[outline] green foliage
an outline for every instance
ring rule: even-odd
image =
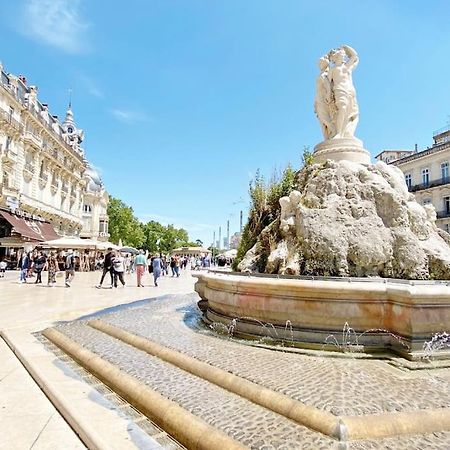
[[[126,245],[140,248],[144,240],[144,234],[140,222],[134,215],[133,209],[120,200],[113,197],[110,197],[108,208],[110,241],[117,243],[122,240],[123,245]]]
[[[281,209],[279,202],[280,198],[289,194],[294,189],[296,174],[289,164],[282,173],[275,171],[267,184],[258,169],[254,180],[249,184],[249,192],[251,204],[247,223],[244,228],[237,256],[233,263],[233,269],[236,270],[239,263],[248,251],[255,245],[263,230],[278,217]],[[259,270],[263,272],[266,261],[259,261],[258,266]]]
[[[120,200],[110,196],[110,202],[108,208],[110,240],[113,242],[118,243],[121,239],[123,244],[146,250],[153,254],[161,252],[165,254],[178,247],[191,246],[198,245],[189,241],[189,237],[187,231],[183,229],[178,229],[171,225],[165,226],[155,221],[150,221],[144,224],[142,223],[134,216],[133,209]]]
[[[165,226],[155,221],[150,221],[142,225],[145,237],[144,243],[142,248],[153,254],[161,252],[162,253],[167,253],[176,248],[180,247],[197,245],[189,241],[189,237],[187,231],[183,229],[178,229],[171,225]]]
[[[303,150],[302,159],[303,167],[306,167],[312,165],[314,162],[314,158],[313,154],[310,150],[309,146],[304,146]]]

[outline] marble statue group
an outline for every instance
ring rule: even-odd
[[[332,50],[320,58],[319,62],[320,74],[317,79],[316,94],[314,105],[315,112],[319,120],[325,140],[354,137],[355,130],[358,122],[359,113],[355,90],[352,79],[352,73],[359,61],[358,56],[355,50],[347,45],[343,45],[342,47]]]

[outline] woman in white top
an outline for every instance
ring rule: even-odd
[[[123,286],[125,286],[124,276],[123,278],[125,268],[124,259],[120,253],[116,253],[112,260],[114,275],[114,286],[116,289],[118,284],[117,282],[118,278]]]

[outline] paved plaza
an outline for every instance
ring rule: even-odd
[[[164,277],[158,288],[149,286],[142,288],[132,286],[133,276],[128,277],[129,288],[94,289],[99,273],[78,273],[71,289],[19,284],[11,272],[1,283],[2,301],[1,329],[5,338],[59,409],[83,430],[83,442],[93,448],[181,448],[167,434],[132,408],[43,337],[33,333],[58,323],[57,330],[150,388],[247,447],[257,449],[429,449],[450,449],[450,432],[444,432],[339,443],[332,438],[304,426],[125,343],[89,326],[88,322],[94,317],[152,341],[303,403],[334,415],[361,416],[448,408],[450,401],[450,369],[437,362],[409,363],[400,358],[374,359],[369,356],[331,354],[327,352],[296,351],[288,347],[268,348],[214,333],[202,324],[196,304],[198,297],[193,291],[195,279],[186,271],[179,279]],[[83,448],[83,444],[35,383],[7,345],[1,341],[0,400],[0,422],[7,425],[6,439],[0,443],[0,448]]]
[[[99,289],[94,288],[100,278],[101,273],[77,273],[71,288],[64,288],[63,277],[57,277],[58,286],[50,289],[44,284],[34,286],[32,278],[29,284],[24,285],[18,284],[19,272],[8,271],[5,278],[0,279],[0,330],[2,334],[26,360],[39,366],[43,357],[40,347],[32,333],[52,325],[60,321],[71,320],[112,306],[165,294],[187,293],[193,291],[194,279],[187,274],[183,274],[179,279],[161,278],[159,288],[154,288],[147,274],[144,283],[146,287],[138,288],[132,275],[126,275],[127,288]],[[61,416],[5,342],[0,338],[0,422],[2,430],[0,442],[0,449],[10,450],[35,449],[62,449],[66,450],[86,448],[71,428]],[[74,381],[72,388],[80,385],[83,390],[83,383],[78,384]]]

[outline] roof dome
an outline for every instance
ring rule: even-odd
[[[87,180],[87,191],[90,192],[98,192],[102,190],[103,188],[103,183],[98,173],[93,167],[88,164],[88,165],[84,174],[84,178]]]

